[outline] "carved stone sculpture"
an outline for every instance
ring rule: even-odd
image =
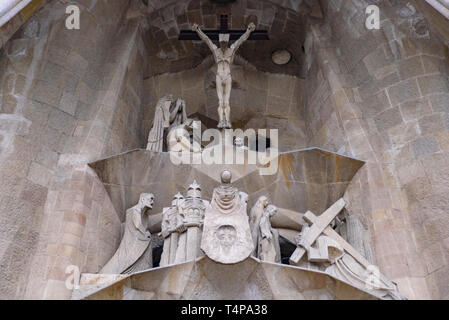
[[[161,267],[176,263],[175,260],[178,244],[179,234],[177,231],[180,223],[179,208],[183,201],[184,201],[184,197],[178,192],[174,197],[172,202],[172,206],[167,208],[163,208],[163,214],[161,228],[161,232],[159,235],[163,237],[164,239],[163,251],[161,256],[160,265]]]
[[[278,231],[274,229],[271,225],[270,218],[274,216],[277,212],[277,207],[273,205],[269,205],[266,209],[261,219],[260,218],[259,228],[260,232],[259,236],[258,251],[258,256],[260,260],[268,262],[277,263],[281,263],[281,257],[279,241],[279,235]]]
[[[325,272],[354,286],[368,291],[379,298],[386,299],[405,299],[398,291],[396,284],[391,281],[381,274],[378,268],[369,262],[337,233],[330,225],[344,207],[345,203],[342,198],[321,215],[317,217],[310,211],[305,214],[303,218],[307,224],[303,228],[297,242],[298,247],[290,258],[290,264],[314,269],[315,268]],[[307,251],[307,258],[304,257]]]
[[[193,260],[203,255],[200,245],[204,220],[204,215],[206,208],[209,204],[209,202],[201,198],[201,187],[195,182],[189,186],[186,199],[182,203],[179,210],[180,220],[182,227],[178,229],[180,233],[179,237],[177,250],[176,254],[175,263],[181,263]]]
[[[241,192],[236,188],[231,185],[232,173],[226,169],[221,175],[222,185],[214,189],[212,199],[210,205],[206,207],[203,236],[201,243],[201,248],[209,258],[217,262],[225,264],[234,264],[242,261],[249,257],[254,248],[248,221],[247,210],[247,195]]]
[[[162,152],[164,149],[164,142],[165,134],[170,135],[170,132],[185,126],[189,126],[193,121],[187,118],[185,101],[181,99],[174,100],[171,94],[160,99],[157,103],[152,127],[150,131],[148,139],[147,150],[158,152]]]
[[[154,201],[154,195],[145,193],[140,195],[139,203],[126,211],[125,229],[124,234],[119,247],[115,254],[103,268],[100,273],[107,274],[127,274],[145,270],[152,267],[152,258],[151,235],[148,229],[149,228],[148,213],[152,209]]]
[[[249,222],[251,231],[251,235],[253,240],[254,245],[253,256],[258,257],[258,248],[260,228],[260,221],[269,203],[268,197],[262,196],[256,201],[255,205],[251,209],[249,218]]]
[[[197,24],[192,25],[192,30],[197,32],[199,36],[208,46],[212,52],[217,65],[216,82],[217,93],[219,102],[218,112],[219,116],[219,121],[218,128],[232,128],[230,117],[230,95],[232,86],[231,67],[237,50],[249,37],[251,33],[255,30],[255,24],[250,23],[245,33],[234,43],[229,48],[228,45],[230,34],[220,34],[220,48],[217,47],[212,41],[200,28]]]

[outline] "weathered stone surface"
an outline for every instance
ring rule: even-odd
[[[202,299],[206,297],[217,300],[224,299],[240,300],[255,299],[305,299],[309,300],[350,299],[365,299],[372,300],[376,298],[363,291],[354,288],[329,276],[320,273],[293,267],[278,265],[266,264],[250,258],[236,265],[221,265],[205,257],[196,261],[176,266],[153,270],[118,281],[105,287],[91,294],[87,293],[84,299],[91,300],[97,300],[110,299],[114,300],[131,299],[143,300],[148,299],[160,299],[164,300],[181,299]]]

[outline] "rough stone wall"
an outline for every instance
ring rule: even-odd
[[[231,120],[235,121],[235,127],[267,128],[277,128],[285,137],[280,146],[285,149],[298,149],[306,146],[304,115],[304,80],[294,76],[266,73],[258,70],[239,57],[236,57],[237,62],[232,68],[233,85],[230,102],[231,106]],[[145,103],[143,131],[147,136],[149,131],[154,114],[154,109],[158,99],[168,94],[173,94],[175,98],[182,97],[186,102],[188,114],[192,114],[198,112],[215,120],[219,120],[217,111],[218,101],[216,90],[216,66],[212,62],[211,56],[205,62],[196,68],[177,73],[168,73],[148,78],[145,82],[145,90],[146,94]],[[293,131],[287,132],[286,127]]]
[[[316,61],[309,79],[307,92],[306,123],[309,145],[320,146],[367,161],[347,191],[346,197],[349,203],[349,213],[359,215],[365,226],[369,227],[375,251],[375,260],[383,272],[398,283],[400,290],[410,298],[428,298],[449,299],[449,273],[448,180],[449,88],[449,74],[448,49],[419,12],[407,5],[407,1],[375,1],[381,8],[381,31],[370,31],[365,28],[365,8],[373,1],[322,1],[328,23],[314,29]]]
[[[65,17],[65,5],[59,2],[51,3],[32,18],[3,48],[0,56],[2,104],[0,116],[0,174],[2,183],[0,194],[0,218],[1,222],[0,241],[0,297],[5,298],[70,298],[70,291],[65,288],[65,268],[69,265],[79,266],[81,272],[97,272],[111,256],[118,245],[121,222],[110,201],[103,186],[87,163],[96,159],[138,147],[142,144],[139,119],[145,50],[141,38],[140,18],[126,20],[124,15],[130,1],[102,1],[78,1],[81,11],[81,30],[68,30],[64,27]],[[37,24],[40,28],[32,28],[28,27]]]

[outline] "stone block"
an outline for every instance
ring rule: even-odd
[[[408,101],[401,104],[400,107],[403,118],[405,122],[416,120],[420,118],[425,115],[431,114],[432,113],[432,109],[427,99],[418,99],[416,100]]]
[[[60,86],[62,75],[64,71],[64,69],[60,66],[52,62],[48,61],[43,65],[43,66],[40,72],[37,76],[37,78],[55,86]]]
[[[24,184],[24,188],[20,194],[20,198],[24,201],[30,202],[33,206],[38,207],[43,206],[45,203],[48,190],[48,188],[38,184],[36,184],[30,181],[28,181]]]
[[[432,95],[430,98],[430,104],[431,102],[433,112],[442,112],[449,113],[449,93],[445,93],[436,95]]]
[[[434,137],[422,137],[412,142],[412,146],[414,153],[417,158],[431,154],[436,152],[440,149],[439,145],[437,141]]]
[[[46,187],[48,187],[52,178],[53,175],[51,171],[43,166],[35,162],[34,161],[31,165],[28,175],[28,179],[33,182],[39,185]]]
[[[436,243],[432,245],[425,249],[424,248],[423,254],[426,262],[428,273],[432,273],[442,268],[446,265],[446,261],[445,261],[441,245],[440,243]]]
[[[415,57],[411,58],[410,58],[399,62],[399,73],[402,80],[404,80],[424,74],[424,70],[420,55]]]
[[[51,111],[49,118],[49,123],[48,121],[49,126],[56,130],[60,131],[68,135],[72,135],[76,125],[74,117],[60,110],[56,109],[55,109]]]
[[[8,94],[4,95],[3,95],[1,101],[2,99],[1,110],[0,108],[1,113],[10,114],[11,114],[15,113],[17,105],[17,99],[15,96]]]
[[[426,116],[422,118],[419,120],[419,124],[421,131],[422,135],[428,135],[437,133],[441,131],[444,131],[444,125],[443,120],[440,114],[435,114],[427,116]]]
[[[77,98],[71,93],[67,91],[64,91],[59,108],[63,111],[73,116],[75,115],[78,102]]]
[[[267,103],[267,113],[270,115],[275,115],[279,116],[288,117],[290,109],[290,100],[272,96],[268,96]]]
[[[385,131],[403,123],[403,120],[398,106],[394,108],[390,109],[383,112],[376,116],[374,120],[376,125],[378,129],[381,133]]]
[[[424,95],[440,93],[447,93],[449,90],[449,80],[445,77],[442,75],[430,75],[428,76],[419,77],[418,79],[419,85],[421,89],[422,94]]]
[[[395,106],[399,104],[408,100],[418,99],[420,95],[419,91],[418,86],[415,79],[408,79],[410,80],[403,81],[393,86],[388,89],[388,94],[390,98],[392,105]]]
[[[439,58],[427,55],[422,55],[421,57],[426,74],[427,73],[436,73],[440,71],[440,67],[444,62],[445,61]]]
[[[62,92],[59,88],[48,83],[40,80],[38,80],[35,84],[32,97],[34,101],[35,100],[57,108],[59,104],[62,94]]]
[[[293,94],[294,86],[295,88],[295,83],[294,78],[289,76],[275,75],[268,75],[268,94],[272,96],[281,97],[285,99],[290,99]]]

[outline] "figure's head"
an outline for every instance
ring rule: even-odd
[[[258,202],[262,208],[264,208],[268,206],[269,204],[269,200],[267,196],[262,196],[258,199],[257,203]]]
[[[219,227],[216,231],[216,237],[222,247],[229,248],[233,246],[237,239],[237,234],[236,230],[233,226],[229,225],[224,225]]]
[[[142,193],[140,196],[139,200],[139,204],[140,204],[144,207],[146,207],[150,209],[152,209],[154,202],[155,197],[154,196],[152,193]]]
[[[177,206],[184,200],[184,196],[180,193],[178,192],[174,197],[172,201],[172,206]]]
[[[159,100],[159,104],[162,105],[166,105],[171,106],[173,104],[174,100],[174,99],[173,95],[169,94],[170,95],[167,95],[163,97]]]
[[[239,192],[240,198],[243,203],[247,204],[249,197],[249,195],[247,193],[243,192]]]
[[[219,34],[219,40],[220,48],[223,49],[223,50],[228,48],[228,46],[230,38],[230,34]]]
[[[221,182],[224,184],[230,184],[232,179],[232,175],[231,171],[227,170],[224,170],[221,174]]]

